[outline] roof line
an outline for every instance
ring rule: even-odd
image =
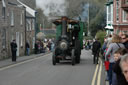
[[[19,0],[16,0],[27,9],[25,10],[34,17],[35,17],[35,15],[36,11],[31,8],[23,3]]]

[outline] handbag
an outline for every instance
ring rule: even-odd
[[[106,72],[108,69],[109,71],[109,66],[110,62],[108,61],[105,61],[104,63]]]

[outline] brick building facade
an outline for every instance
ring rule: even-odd
[[[114,8],[113,6],[114,14],[114,18],[113,23],[114,29],[114,33],[120,33],[118,32],[128,33],[128,16],[127,18],[128,12],[127,13],[128,9],[127,11],[128,7],[128,0],[114,0]]]

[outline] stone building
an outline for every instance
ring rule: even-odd
[[[26,21],[25,22],[27,23],[25,25],[26,25],[26,30],[25,30],[26,33],[25,36],[26,38],[25,38],[25,42],[28,42],[30,44],[30,53],[33,53],[34,50],[34,44],[35,44],[35,16],[36,16],[36,11],[34,10],[36,7],[34,2],[35,0],[33,0],[27,3],[27,1],[26,0],[20,0],[21,1],[17,0],[22,5],[26,8]],[[26,1],[25,3],[27,3],[27,5],[23,3],[24,1]],[[33,9],[31,7],[28,6],[29,5],[35,8]],[[33,6],[31,4],[33,4]],[[23,1],[23,2],[20,2]],[[30,3],[31,2],[31,4]],[[34,7],[35,6],[35,7]]]
[[[0,23],[1,21],[0,26],[0,37],[1,41],[0,44],[0,48],[3,48],[1,49],[0,50],[0,59],[6,58],[11,56],[10,42],[14,39],[16,39],[17,47],[18,45],[17,50],[17,56],[20,56],[24,54],[25,36],[24,37],[25,33],[24,35],[25,27],[25,23],[24,25],[25,18],[24,9],[25,11],[24,7],[21,7],[17,5],[16,4],[15,2],[17,1],[12,0],[0,0]],[[13,2],[11,1],[15,1]]]
[[[29,41],[31,49],[31,53],[34,47],[35,39],[35,11],[23,3],[18,0],[0,0],[0,49],[1,47],[0,52],[0,59],[7,58],[11,56],[10,42],[14,39],[15,39],[18,47],[17,48],[17,56],[23,56],[25,53],[25,42],[28,41]],[[29,4],[31,4],[30,1]],[[24,0],[26,1],[28,0]]]

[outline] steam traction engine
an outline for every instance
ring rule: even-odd
[[[60,60],[71,60],[72,65],[75,65],[76,63],[80,63],[80,60],[81,50],[83,46],[83,23],[79,21],[70,19],[66,17],[62,17],[61,19],[58,19],[53,22],[56,26],[56,36],[55,51],[54,49],[52,59],[53,65],[57,65],[55,64],[60,62]]]

